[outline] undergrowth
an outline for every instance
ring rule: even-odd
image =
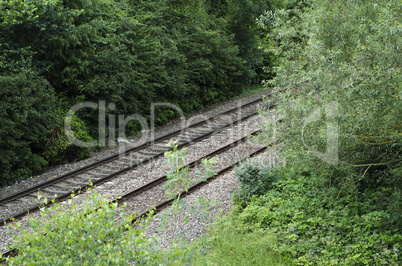
[[[273,238],[273,234],[268,234],[263,230],[258,230],[248,231],[244,230],[244,224],[235,219],[230,219],[230,217],[224,217],[215,224],[211,229],[207,238],[202,241],[203,245],[208,247],[209,253],[205,257],[206,265],[262,265],[266,266],[275,265],[287,265],[284,261],[270,246]]]
[[[356,190],[352,193],[337,197],[340,188],[336,186],[329,188],[326,180],[321,176],[309,171],[299,171],[285,167],[275,170],[278,178],[270,189],[262,196],[253,195],[244,208],[239,203],[230,217],[233,223],[238,224],[237,229],[244,235],[257,233],[271,240],[264,242],[264,248],[278,254],[288,263],[299,265],[400,265],[402,261],[401,249],[402,237],[402,219],[400,211],[402,207],[401,196],[393,186],[374,188],[368,188],[363,191]]]

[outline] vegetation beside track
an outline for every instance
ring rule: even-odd
[[[157,237],[146,235],[146,230],[153,218],[154,210],[158,210],[160,204],[144,214],[129,214],[125,206],[130,197],[120,197],[116,200],[109,201],[106,197],[97,193],[92,193],[89,188],[80,204],[74,203],[74,194],[71,195],[71,199],[62,203],[56,203],[52,199],[53,206],[49,208],[49,201],[38,196],[38,201],[43,201],[40,218],[34,218],[29,221],[30,227],[20,231],[21,235],[14,235],[14,242],[9,248],[15,252],[17,256],[9,256],[1,257],[10,265],[120,265],[130,263],[138,265],[156,265],[185,264],[203,257],[205,250],[194,246],[189,248],[177,247],[181,234],[181,227],[189,222],[189,217],[196,212],[198,217],[207,217],[209,207],[213,206],[214,202],[209,202],[202,198],[196,203],[189,206],[182,198],[185,193],[194,188],[194,181],[205,182],[217,174],[211,166],[217,162],[215,158],[200,160],[204,171],[196,170],[195,175],[190,178],[190,166],[185,164],[185,148],[178,151],[176,141],[172,141],[167,145],[174,150],[165,152],[166,164],[172,168],[166,173],[166,181],[163,186],[167,199],[163,205],[171,201],[171,206],[159,217],[162,221],[159,227],[159,231],[169,231],[171,244],[169,248],[163,250],[158,244]],[[12,228],[19,229],[21,222],[7,224]],[[189,209],[188,213],[184,210]]]
[[[42,208],[41,213],[41,219],[32,219],[30,223],[32,230],[24,230],[21,236],[15,236],[15,242],[12,248],[18,250],[18,255],[7,259],[8,265],[126,265],[130,262],[140,265],[154,265],[185,262],[194,254],[201,252],[190,249],[186,251],[174,249],[164,251],[156,245],[157,239],[145,236],[145,230],[154,212],[150,212],[149,217],[144,221],[138,222],[132,225],[131,221],[135,218],[135,214],[128,215],[123,205],[119,207],[117,202],[112,204],[100,195],[93,193],[88,198],[83,206],[76,206],[71,199],[64,205],[56,204],[50,208]],[[118,216],[120,221],[115,221]],[[19,227],[18,223],[13,226]]]
[[[150,1],[80,0],[40,0],[12,1],[0,0],[0,118],[2,122],[0,129],[0,186],[43,172],[48,165],[85,158],[91,154],[91,148],[76,147],[66,136],[64,119],[69,109],[76,104],[86,101],[92,102],[102,109],[100,101],[105,101],[105,121],[99,117],[97,108],[82,108],[72,120],[72,128],[77,139],[84,141],[100,140],[99,123],[109,124],[109,115],[140,115],[149,122],[150,118],[151,103],[164,102],[177,105],[187,114],[239,95],[250,84],[258,84],[261,79],[268,76],[261,71],[263,54],[258,48],[260,32],[255,23],[255,18],[265,10],[273,8],[273,2],[260,0],[218,1],[203,0],[189,1],[154,0]],[[169,121],[179,115],[173,108],[156,108],[156,125]],[[143,129],[138,121],[130,121],[126,127],[126,134],[130,135]],[[97,148],[101,148],[105,145],[100,141]],[[115,104],[114,108],[109,108],[111,103]],[[107,125],[105,137],[109,134]]]
[[[294,265],[402,265],[402,133],[401,129],[402,113],[401,46],[402,40],[401,1],[301,1],[287,9],[270,12],[260,18],[260,25],[273,27],[268,36],[267,50],[280,56],[275,79],[270,83],[277,87],[274,91],[278,97],[275,110],[276,118],[267,124],[265,133],[260,136],[259,141],[273,146],[282,162],[273,168],[247,163],[238,170],[241,188],[235,195],[236,208],[227,220],[217,224],[210,234],[210,257],[212,261],[226,262],[225,258],[247,264],[255,249],[239,251],[239,245],[248,246],[255,242],[255,235],[264,236],[258,244],[258,250],[266,250],[264,261],[281,257],[283,263]],[[214,234],[232,227],[231,234]],[[231,241],[233,234],[244,241]]]
[[[286,8],[267,13],[259,19],[259,24],[268,31],[266,52],[278,59],[274,68],[269,64],[266,70],[274,70],[277,76],[270,84],[276,86],[277,103],[275,111],[282,123],[278,124],[276,119],[266,126],[266,132],[258,140],[268,145],[273,144],[281,160],[274,168],[266,168],[261,165],[245,165],[237,170],[241,187],[234,197],[236,207],[231,215],[211,228],[209,237],[199,242],[189,249],[181,249],[182,253],[202,255],[191,251],[208,250],[206,256],[190,257],[189,263],[249,264],[255,258],[255,264],[332,265],[400,265],[402,261],[402,176],[401,141],[402,101],[401,72],[401,2],[396,0],[364,1],[341,0],[321,1],[315,0],[301,1],[286,1]]]

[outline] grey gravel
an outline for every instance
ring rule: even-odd
[[[91,158],[79,161],[71,162],[67,162],[51,168],[45,173],[41,175],[35,176],[19,182],[11,186],[0,187],[0,198],[4,198],[17,192],[61,175],[68,172],[85,166],[119,152],[118,147],[106,147],[104,150],[93,153]],[[211,107],[192,114],[185,117],[185,122],[187,125],[195,123],[207,117],[213,116],[223,112],[228,109],[236,107],[244,103],[249,102],[269,93],[269,89],[244,98],[235,100],[231,100],[223,103],[217,104]],[[152,131],[154,139],[179,129],[180,129],[183,124],[181,119],[177,119]],[[126,139],[133,140],[133,146],[140,145],[152,137],[150,132],[144,132],[143,135],[138,135],[129,137]]]
[[[152,161],[134,170],[120,176],[93,189],[93,190],[101,193],[109,199],[114,199],[117,195],[121,195],[128,190],[142,185],[162,175],[168,169],[164,164],[164,159],[160,158]],[[210,153],[211,149],[216,149],[234,140],[247,135],[258,126],[257,122],[263,118],[257,117],[238,125],[238,127],[229,129],[208,139],[190,146],[187,150],[188,155],[187,160],[190,161],[200,157],[204,154]],[[11,230],[8,234],[6,227],[0,227],[0,238],[2,241],[0,248],[1,253],[6,251],[6,245],[12,243],[11,235],[16,235],[21,230]],[[255,95],[239,101],[232,102],[226,105],[222,105],[213,110],[207,112],[202,115],[212,116],[215,113],[221,113],[223,109],[228,109],[240,102],[247,102],[254,98],[259,97]],[[86,163],[90,163],[94,160],[111,155],[109,150],[104,152],[91,159],[71,165],[70,171],[74,167],[80,167]],[[21,228],[29,228],[29,219],[40,217],[39,213],[35,213],[21,219]],[[176,130],[179,124],[169,125],[161,129],[156,134],[164,135],[169,132]],[[32,182],[43,182],[47,178],[53,178],[54,171],[36,178]],[[85,201],[85,195],[78,195],[73,200],[78,204],[83,204]],[[18,185],[6,190],[6,194],[14,190],[21,189],[22,185]],[[231,153],[233,157],[237,153]],[[191,116],[196,120],[195,115]],[[28,181],[23,185],[28,185]],[[28,186],[34,185],[32,183]],[[190,122],[194,123],[195,121]]]
[[[234,173],[234,171],[230,171],[193,192],[184,198],[188,207],[192,205],[197,206],[198,199],[203,198],[209,202],[216,201],[217,204],[209,208],[206,217],[200,217],[197,215],[190,215],[188,223],[176,223],[172,222],[162,231],[159,230],[164,227],[161,226],[165,212],[169,210],[169,208],[157,214],[151,222],[146,231],[146,236],[157,237],[159,246],[165,249],[169,248],[174,242],[178,240],[177,236],[189,241],[193,241],[206,233],[210,225],[218,218],[229,213],[229,212],[233,206],[232,201],[233,192],[239,187],[238,178]],[[259,161],[267,164],[273,157],[272,151],[268,151],[254,157],[253,160]],[[179,218],[180,221],[188,213],[183,212],[182,217]],[[195,208],[201,213],[203,208],[197,207]]]
[[[164,192],[161,184],[155,187],[147,191],[147,192],[131,198],[126,201],[127,205],[126,209],[130,212],[142,213],[146,211],[168,199]],[[243,143],[223,153],[214,157],[219,161],[212,168],[217,172],[231,165],[235,162],[239,160],[239,158],[243,158],[256,151],[260,146],[254,144],[250,145],[249,143]],[[196,167],[191,169],[189,177],[194,181],[193,183],[197,182],[198,177],[194,174],[198,170],[202,170],[202,167]]]

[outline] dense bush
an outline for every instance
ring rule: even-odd
[[[392,169],[400,169],[398,164],[401,160],[401,129],[399,125],[402,118],[401,57],[398,46],[401,41],[401,24],[398,11],[401,7],[400,1],[368,1],[363,4],[352,1],[322,1],[313,3],[312,7],[304,12],[298,11],[279,11],[274,14],[268,14],[263,20],[273,24],[274,28],[271,34],[279,42],[270,49],[283,56],[273,84],[287,89],[277,89],[279,99],[276,111],[283,120],[280,124],[272,123],[270,132],[276,132],[265,137],[284,143],[284,150],[289,157],[288,163],[299,165],[313,165],[316,170],[329,178],[332,177],[332,183],[348,187],[341,193],[347,193],[348,189],[363,188],[372,185],[400,184],[400,177],[390,174]]]
[[[47,81],[31,71],[22,71],[20,74],[0,75],[0,101],[1,105],[0,114],[1,125],[0,130],[0,166],[1,170],[0,177],[0,185],[9,182],[13,179],[18,180],[20,176],[29,176],[41,172],[47,164],[47,162],[41,153],[46,142],[54,127],[56,99],[54,91]]]
[[[402,205],[401,199],[392,188],[367,190],[363,193],[355,191],[337,200],[331,199],[331,194],[335,197],[338,192],[336,188],[329,189],[322,175],[310,175],[284,168],[278,173],[279,178],[274,187],[263,196],[253,198],[246,208],[237,210],[233,218],[239,220],[244,231],[265,230],[265,234],[270,235],[272,240],[265,243],[266,248],[279,254],[289,262],[299,265],[399,265],[402,261],[401,251],[402,227],[400,209]]]
[[[179,150],[172,140],[168,146],[172,146],[173,150],[165,153],[166,163],[171,168],[167,174],[167,180],[163,187],[168,198],[173,199],[172,206],[164,210],[158,217],[151,229],[147,231],[148,225],[152,222],[154,213],[153,209],[148,212],[146,217],[139,219],[133,212],[130,216],[124,202],[120,207],[118,202],[112,202],[104,196],[89,190],[79,199],[79,203],[75,203],[74,193],[69,200],[60,204],[52,200],[52,207],[47,206],[48,200],[39,196],[37,200],[44,203],[40,207],[41,217],[29,219],[29,227],[20,228],[22,222],[12,222],[7,225],[11,228],[14,240],[13,244],[9,246],[10,250],[18,252],[17,256],[4,258],[10,265],[129,265],[180,265],[199,264],[204,262],[205,249],[185,242],[181,237],[185,234],[182,227],[189,223],[190,219],[196,217],[204,222],[208,221],[208,213],[214,202],[209,202],[201,197],[197,203],[187,204],[183,198],[183,193],[187,192],[194,180],[189,178],[190,168],[182,166],[186,160],[185,149]],[[204,169],[195,171],[196,180],[203,182],[215,175],[212,165],[216,162],[216,158],[201,161]],[[171,235],[159,244],[156,235],[149,236],[154,232],[166,231]]]
[[[54,129],[47,139],[47,141],[44,147],[43,156],[50,164],[54,164],[83,159],[88,158],[91,154],[92,148],[81,147],[74,145],[67,137],[64,126],[64,119],[70,104],[60,99],[59,98],[57,111],[55,119],[53,122]],[[71,118],[71,125],[72,133],[77,140],[88,142],[93,141],[93,138],[88,134],[89,130],[84,121],[77,116]]]
[[[128,215],[126,209],[116,203],[110,204],[108,200],[102,196],[92,192],[79,207],[70,200],[64,205],[55,204],[51,209],[43,207],[41,211],[41,219],[31,219],[30,223],[31,229],[23,229],[20,236],[15,236],[14,244],[10,248],[18,250],[18,256],[7,258],[8,265],[125,265],[129,263],[137,265],[152,265],[181,264],[185,263],[193,257],[200,255],[201,250],[194,248],[183,249],[175,248],[164,251],[158,246],[156,238],[145,236],[145,231],[152,217],[152,211],[145,220],[131,224],[136,214]],[[20,225],[19,221],[10,226],[17,229]]]
[[[276,118],[266,124],[266,132],[259,137],[264,143],[276,145],[285,164],[279,165],[275,172],[277,178],[273,185],[261,196],[254,196],[251,201],[241,202],[234,219],[238,216],[240,222],[249,230],[263,229],[274,237],[268,248],[279,253],[291,263],[303,265],[347,265],[356,264],[369,265],[400,264],[402,260],[401,251],[402,227],[400,210],[402,206],[401,157],[401,133],[400,122],[402,117],[401,56],[398,45],[401,41],[400,1],[332,1],[301,1],[290,8],[267,13],[259,22],[273,27],[268,36],[267,51],[281,58],[272,84],[276,86]],[[253,174],[258,180],[258,173]]]
[[[275,170],[258,164],[250,159],[241,163],[241,165],[234,170],[235,174],[237,175],[240,187],[234,194],[234,201],[241,205],[249,201],[250,197],[263,195],[267,191],[273,187],[274,182],[276,179]]]
[[[64,135],[64,117],[69,107],[66,106],[70,100],[58,97],[51,80],[45,75],[54,64],[52,60],[50,50],[58,55],[61,40],[73,32],[72,17],[80,12],[66,9],[57,1],[31,0],[33,1],[0,1],[0,82],[1,116],[3,123],[0,130],[1,138],[0,145],[1,161],[0,185],[3,185],[43,172],[48,164],[62,161],[66,158],[83,158],[89,154],[89,150],[73,147]],[[80,118],[75,118],[73,125],[79,139],[90,139]]]
[[[120,224],[115,222],[119,209],[116,204],[109,205],[107,199],[101,199],[99,195],[93,194],[82,210],[78,210],[78,205],[72,205],[71,199],[67,205],[61,206],[56,205],[50,209],[43,208],[41,213],[42,219],[32,219],[30,223],[33,231],[24,230],[22,237],[18,237],[12,247],[17,249],[19,253],[17,257],[9,258],[9,265],[22,265],[27,262],[34,264],[71,265],[75,264],[88,265],[120,264],[131,259],[138,261],[145,265],[158,257],[157,253],[152,252],[152,239],[146,239],[143,235],[143,227],[136,229],[132,228],[125,234],[125,230],[129,228],[131,216],[122,215]]]

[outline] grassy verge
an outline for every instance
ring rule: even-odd
[[[288,263],[294,265],[401,265],[402,260],[401,251],[402,236],[400,214],[401,200],[395,188],[374,187],[361,191],[351,191],[347,194],[337,198],[339,188],[335,187],[328,189],[328,185],[324,176],[307,170],[302,172],[288,167],[278,168],[267,174],[273,177],[273,183],[267,191],[261,195],[253,194],[248,182],[256,172],[265,172],[257,170],[258,166],[243,168],[238,173],[241,186],[240,190],[247,190],[250,196],[236,201],[235,209],[226,219],[213,227],[209,235],[209,253],[206,258],[207,262],[213,265],[282,265]],[[259,182],[255,182],[254,190],[258,191]]]
[[[213,226],[211,228],[208,239],[209,251],[208,255],[204,258],[207,265],[267,265],[287,265],[277,253],[273,252],[269,246],[272,241],[273,235],[267,233],[262,230],[257,230],[249,232],[239,229],[243,226],[234,219],[229,218],[221,221]]]

